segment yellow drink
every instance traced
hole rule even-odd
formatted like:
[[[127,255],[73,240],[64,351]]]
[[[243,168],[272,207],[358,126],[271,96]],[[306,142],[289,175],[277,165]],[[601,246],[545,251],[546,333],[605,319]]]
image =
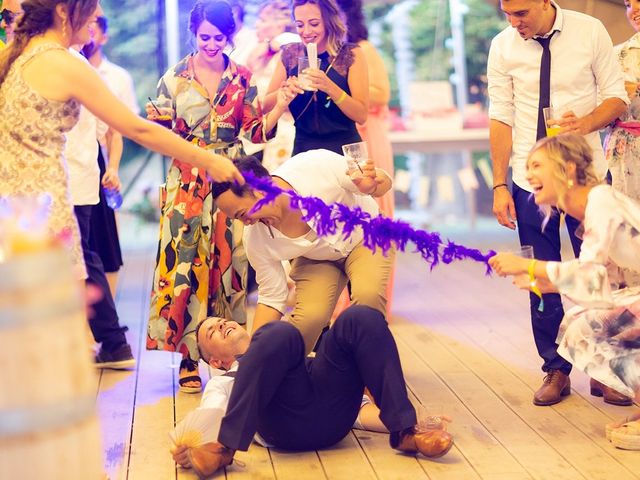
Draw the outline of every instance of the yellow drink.
[[[560,133],[561,129],[561,127],[557,126],[554,126],[550,127],[546,127],[546,136],[548,137],[552,137],[556,136]]]

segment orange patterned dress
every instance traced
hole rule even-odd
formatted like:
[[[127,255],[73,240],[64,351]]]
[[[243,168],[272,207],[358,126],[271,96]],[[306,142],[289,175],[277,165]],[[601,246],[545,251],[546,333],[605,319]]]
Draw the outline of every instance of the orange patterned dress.
[[[195,329],[199,321],[209,316],[218,316],[232,319],[241,324],[246,324],[246,288],[248,264],[242,241],[242,223],[228,218],[217,210],[211,195],[211,184],[205,172],[174,157],[161,193],[160,237],[152,289],[148,329],[147,348],[177,351],[193,360],[199,359],[195,335]],[[159,82],[157,105],[172,108],[174,131],[203,148],[234,158],[244,153],[239,136],[243,136],[255,144],[268,140],[264,127],[264,120],[257,97],[257,90],[247,69],[226,58],[227,65],[214,98],[210,98],[206,90],[195,78],[192,54],[168,71]]]

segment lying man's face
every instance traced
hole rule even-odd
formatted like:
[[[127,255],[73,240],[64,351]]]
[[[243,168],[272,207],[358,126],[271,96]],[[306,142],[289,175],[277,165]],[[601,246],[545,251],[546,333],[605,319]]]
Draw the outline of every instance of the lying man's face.
[[[197,341],[204,358],[213,368],[221,368],[228,369],[235,360],[237,355],[244,354],[249,345],[250,341],[249,335],[245,329],[235,321],[228,321],[222,318],[216,317],[209,317],[202,324],[197,333]]]

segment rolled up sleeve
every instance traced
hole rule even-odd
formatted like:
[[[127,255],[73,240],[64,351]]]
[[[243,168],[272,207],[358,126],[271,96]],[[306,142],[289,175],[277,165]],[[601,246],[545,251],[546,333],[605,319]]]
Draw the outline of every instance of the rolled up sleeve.
[[[513,127],[514,115],[513,79],[504,65],[504,58],[501,52],[500,36],[492,40],[487,63],[488,91],[490,100],[489,113],[489,118]]]

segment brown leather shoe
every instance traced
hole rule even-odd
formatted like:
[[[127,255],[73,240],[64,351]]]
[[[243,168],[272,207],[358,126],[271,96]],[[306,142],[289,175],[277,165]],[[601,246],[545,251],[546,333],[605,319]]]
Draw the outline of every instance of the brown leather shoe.
[[[569,396],[571,388],[570,378],[559,370],[550,370],[545,377],[542,385],[534,395],[533,404],[540,406],[547,406],[556,404],[560,402],[564,396]]]
[[[408,453],[420,453],[426,457],[431,458],[437,458],[443,456],[450,450],[454,443],[452,435],[443,430],[424,430],[418,431],[413,427],[400,432],[395,432],[390,434],[390,443],[393,449]]]
[[[609,387],[594,379],[590,379],[590,394],[597,397],[603,397],[604,402],[607,403],[619,406],[630,406],[633,402],[632,398],[625,395]]]
[[[232,463],[235,450],[230,449],[217,442],[210,442],[194,448],[189,449],[188,453],[188,457],[192,467],[196,474],[201,478],[207,478],[214,474],[219,469],[229,465]]]

